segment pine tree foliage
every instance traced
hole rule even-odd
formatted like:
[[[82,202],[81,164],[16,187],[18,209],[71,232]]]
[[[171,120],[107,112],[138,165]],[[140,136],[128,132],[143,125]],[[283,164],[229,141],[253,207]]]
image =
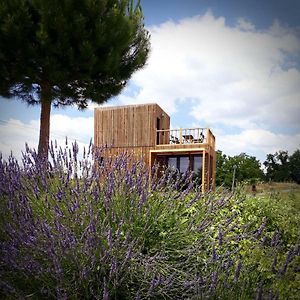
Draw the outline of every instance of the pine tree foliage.
[[[47,83],[50,87],[50,97],[54,105],[65,105],[76,104],[80,108],[86,108],[89,98],[100,104],[120,92],[134,71],[144,66],[149,49],[149,36],[143,25],[143,19],[141,9],[139,5],[134,6],[133,1],[115,0],[23,0],[1,0],[0,9],[0,79],[2,96],[17,96],[32,104],[42,102],[41,87]]]
[[[46,125],[51,106],[77,105],[80,109],[86,108],[90,100],[100,104],[119,93],[126,84],[133,72],[141,68],[145,65],[150,48],[148,31],[144,28],[142,10],[139,2],[129,0],[0,0],[0,95],[8,98],[16,96],[30,104],[42,104],[42,108],[41,127]],[[48,103],[48,109],[43,108],[43,102]]]

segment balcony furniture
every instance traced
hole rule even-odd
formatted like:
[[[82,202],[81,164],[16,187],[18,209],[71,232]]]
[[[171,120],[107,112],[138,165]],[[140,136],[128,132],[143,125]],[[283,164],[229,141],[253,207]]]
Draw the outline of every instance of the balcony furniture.
[[[174,136],[171,135],[170,139],[170,143],[173,144],[179,144],[180,143],[178,138]]]
[[[189,134],[188,135],[184,135],[182,136],[184,139],[184,141],[182,142],[187,143],[193,143],[194,138],[193,135]]]
[[[193,143],[203,143],[204,139],[204,135],[202,131],[199,136],[199,138],[193,140]]]

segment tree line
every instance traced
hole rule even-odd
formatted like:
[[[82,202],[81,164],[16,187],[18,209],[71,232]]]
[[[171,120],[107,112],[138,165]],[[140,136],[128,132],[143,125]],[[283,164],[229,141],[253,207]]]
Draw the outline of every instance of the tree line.
[[[268,154],[263,164],[254,156],[247,155],[245,152],[232,157],[225,154],[220,150],[217,151],[217,158],[216,181],[217,186],[223,185],[229,187],[232,185],[233,181],[238,182],[248,181],[250,184],[254,184],[260,181],[273,181],[277,182],[288,181],[293,181],[300,185],[300,149],[289,155],[288,151],[279,151],[272,154]]]

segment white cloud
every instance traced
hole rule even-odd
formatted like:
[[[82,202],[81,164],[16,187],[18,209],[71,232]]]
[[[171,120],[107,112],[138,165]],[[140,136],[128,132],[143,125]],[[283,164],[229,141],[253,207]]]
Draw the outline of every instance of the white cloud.
[[[300,44],[299,33],[276,22],[268,29],[259,30],[248,20],[239,18],[235,26],[229,26],[223,17],[216,18],[209,12],[204,15],[182,20],[176,23],[172,21],[150,28],[152,51],[146,67],[133,75],[130,86],[118,97],[117,104],[130,104],[156,102],[171,115],[177,112],[178,117],[183,106],[188,107],[190,111],[190,123],[196,123],[200,127],[210,125],[215,131],[218,148],[231,156],[243,152],[258,156],[262,161],[267,153],[272,153],[281,149],[292,151],[300,147],[300,73],[299,69],[300,53]],[[37,146],[39,130],[39,120],[33,120],[26,124],[16,120],[9,120],[8,124],[0,125],[0,150],[6,154],[12,149],[24,149],[24,140],[33,146]],[[56,114],[51,117],[51,136],[63,142],[66,135],[72,140],[76,139],[83,144],[87,144],[93,135],[93,118],[73,118]],[[171,120],[172,124],[186,126],[178,118]],[[115,105],[113,100],[102,106]],[[223,128],[230,128],[230,133]],[[88,108],[93,109],[93,104]]]
[[[65,138],[67,135],[70,140],[76,140],[82,143],[89,143],[89,140],[93,137],[94,133],[94,117],[77,117],[73,118],[65,115],[56,114],[51,117],[51,135],[54,139],[55,137],[60,138]]]
[[[0,151],[5,159],[9,156],[11,152],[18,158],[22,157],[21,156],[21,152],[25,147],[25,141],[32,147],[36,147],[38,140],[38,134],[39,130],[37,126],[36,121],[30,121],[27,125],[18,120],[11,119],[6,123],[0,125]]]
[[[32,120],[28,123],[24,123],[18,120],[10,119],[4,124],[0,124],[0,147],[3,157],[7,158],[12,151],[15,157],[19,159],[21,158],[21,151],[24,151],[25,147],[25,141],[29,146],[29,147],[37,149],[39,133],[39,120]],[[50,138],[57,141],[59,145],[64,145],[67,136],[70,143],[76,140],[80,148],[84,146],[88,146],[90,139],[93,137],[94,123],[93,117],[86,118],[80,117],[73,118],[58,114],[52,114],[50,122]]]
[[[87,108],[92,111],[94,111],[95,108],[106,107],[110,106],[114,106],[114,102],[113,104],[110,100],[109,102],[107,102],[103,104],[101,104],[101,105],[94,102],[89,102],[89,103]]]
[[[246,20],[243,18],[238,18],[237,23],[237,27],[242,30],[247,31],[254,31],[255,29],[255,28],[254,24],[253,24],[247,20]]]
[[[181,105],[190,106],[190,114],[193,120],[202,126],[209,124],[234,128],[244,134],[230,136],[231,142],[231,149],[244,150],[251,147],[268,151],[289,147],[300,147],[300,124],[299,120],[300,112],[300,72],[299,68],[300,54],[300,39],[295,30],[285,27],[275,20],[270,28],[263,30],[256,29],[254,24],[244,19],[238,19],[236,26],[229,26],[223,17],[216,18],[210,11],[204,15],[182,20],[178,23],[171,21],[151,28],[151,38],[152,50],[147,66],[132,77],[133,85],[139,87],[139,91],[131,97],[122,95],[118,99],[125,104],[152,102],[156,102],[160,105],[170,114],[180,111]],[[298,135],[288,134],[284,136],[280,134],[289,129],[298,132]],[[258,143],[251,143],[250,136],[260,137]],[[216,136],[220,141],[227,139],[226,131],[222,136]],[[219,145],[225,145],[221,141]]]
[[[287,150],[291,154],[297,149],[299,149],[300,144],[300,134],[277,134],[273,132],[267,130],[259,129],[249,129],[237,134],[225,134],[224,132],[216,131],[218,137],[216,140],[218,149],[222,149],[223,152],[231,156],[241,153],[246,153],[255,156],[262,161],[266,160],[266,155],[270,153],[274,153],[280,150]]]

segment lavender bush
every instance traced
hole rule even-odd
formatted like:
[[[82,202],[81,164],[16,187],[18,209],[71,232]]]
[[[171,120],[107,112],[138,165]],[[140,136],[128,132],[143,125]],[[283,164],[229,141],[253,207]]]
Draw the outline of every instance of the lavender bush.
[[[212,192],[203,195],[200,188],[192,181],[192,174],[179,175],[169,170],[159,177],[155,168],[151,172],[139,161],[126,154],[102,161],[104,149],[96,149],[90,146],[80,159],[76,142],[69,148],[67,143],[64,149],[51,144],[49,161],[39,161],[35,151],[27,148],[20,165],[12,156],[7,161],[0,159],[1,226],[0,295],[8,299],[22,298],[45,299],[217,299],[275,299],[284,295],[285,291],[281,286],[288,283],[290,299],[297,294],[297,288],[289,283],[299,280],[299,243],[286,244],[278,228],[271,228],[266,217],[251,219],[249,202],[242,193]]]

